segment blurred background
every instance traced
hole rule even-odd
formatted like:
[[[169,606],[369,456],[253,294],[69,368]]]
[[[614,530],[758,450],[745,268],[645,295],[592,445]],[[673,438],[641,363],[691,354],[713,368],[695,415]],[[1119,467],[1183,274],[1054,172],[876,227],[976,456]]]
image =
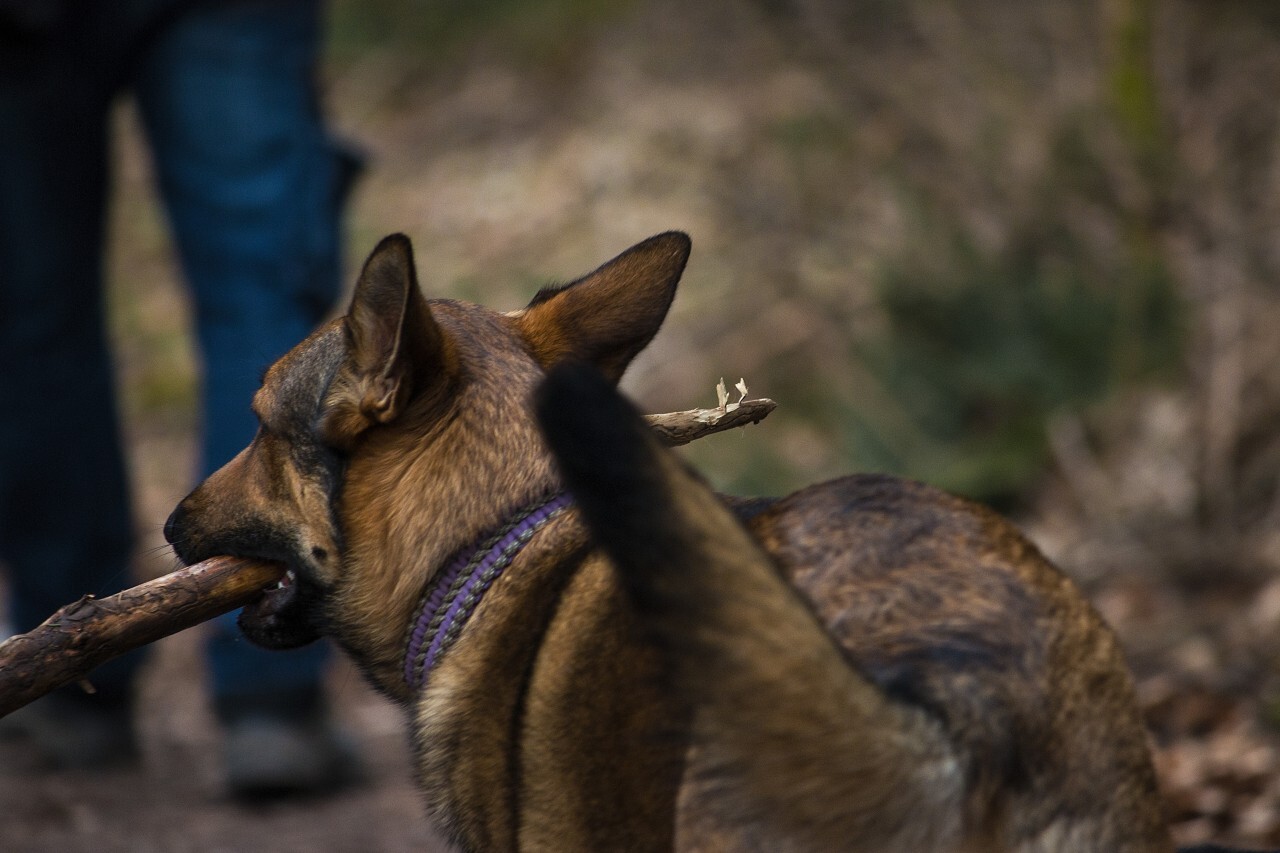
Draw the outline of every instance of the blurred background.
[[[338,0],[330,5],[325,97],[332,124],[369,158],[349,213],[347,266],[354,271],[379,237],[397,230],[411,235],[427,293],[516,309],[546,282],[572,279],[648,235],[677,227],[692,234],[695,249],[667,324],[624,385],[648,412],[713,405],[720,377],[780,403],[764,425],[697,443],[687,453],[721,489],[770,494],[851,471],[895,471],[981,500],[1010,515],[1083,586],[1121,634],[1137,674],[1180,842],[1280,843],[1280,429],[1280,5],[1261,0],[472,0]],[[24,787],[0,778],[26,839],[67,849],[128,830],[131,849],[233,849],[260,831],[272,839],[259,849],[416,850],[429,843],[404,761],[399,719],[346,671],[335,676],[379,781],[341,805],[284,806],[256,815],[210,800],[193,640],[169,640],[154,666],[151,778],[127,792],[87,789],[73,778]],[[112,315],[125,396],[146,575],[170,568],[159,527],[191,482],[197,370],[189,344],[185,295],[130,104],[119,107],[110,266]],[[363,826],[357,841],[325,829],[314,811]]]

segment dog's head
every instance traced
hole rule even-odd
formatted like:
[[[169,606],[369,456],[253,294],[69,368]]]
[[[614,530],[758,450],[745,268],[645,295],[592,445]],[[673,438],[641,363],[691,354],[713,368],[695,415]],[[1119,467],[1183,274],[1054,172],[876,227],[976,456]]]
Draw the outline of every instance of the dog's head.
[[[269,368],[252,404],[261,426],[250,445],[183,499],[166,524],[166,537],[187,564],[222,554],[280,561],[290,568],[286,580],[246,608],[240,623],[252,640],[280,649],[301,644],[332,633],[371,665],[391,657],[420,589],[446,558],[522,503],[553,488],[555,475],[530,410],[531,393],[548,367],[563,361],[587,362],[615,381],[652,338],[667,313],[691,246],[686,235],[672,232],[650,238],[567,286],[543,289],[525,309],[505,314],[462,302],[425,299],[418,287],[409,239],[396,234],[380,242],[362,268],[346,315],[323,326]]]

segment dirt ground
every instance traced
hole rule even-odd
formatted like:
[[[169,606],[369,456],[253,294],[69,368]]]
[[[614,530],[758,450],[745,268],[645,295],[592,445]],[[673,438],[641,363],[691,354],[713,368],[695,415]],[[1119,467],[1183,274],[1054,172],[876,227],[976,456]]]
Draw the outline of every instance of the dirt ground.
[[[410,781],[407,743],[399,712],[365,687],[350,667],[340,663],[332,674],[332,693],[339,718],[358,744],[364,764],[364,781],[348,791],[323,798],[279,802],[252,808],[227,798],[221,790],[217,731],[204,699],[197,628],[157,644],[144,681],[144,696],[139,721],[144,759],[137,769],[101,773],[53,772],[40,768],[25,742],[0,741],[0,850],[17,853],[58,850],[68,853],[206,853],[253,851],[359,853],[428,853],[445,850],[425,823],[422,801]]]

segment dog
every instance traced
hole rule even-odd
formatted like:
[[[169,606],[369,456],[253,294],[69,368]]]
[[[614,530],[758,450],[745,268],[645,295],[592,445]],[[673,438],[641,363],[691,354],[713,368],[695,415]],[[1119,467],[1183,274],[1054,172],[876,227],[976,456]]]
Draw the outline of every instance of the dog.
[[[854,475],[773,500],[719,497],[654,439],[612,387],[664,321],[689,254],[689,237],[672,231],[643,241],[579,280],[540,291],[525,309],[507,313],[421,294],[408,238],[396,234],[380,242],[363,266],[346,315],[323,326],[268,369],[252,404],[261,426],[251,445],[179,503],[164,529],[179,558],[188,564],[222,554],[281,561],[287,578],[244,609],[239,622],[250,640],[286,649],[328,635],[344,646],[375,687],[407,709],[419,782],[434,821],[463,851],[978,851],[1150,853],[1173,850],[1133,685],[1116,638],[1075,586],[1008,523],[985,508],[914,482],[878,475]]]

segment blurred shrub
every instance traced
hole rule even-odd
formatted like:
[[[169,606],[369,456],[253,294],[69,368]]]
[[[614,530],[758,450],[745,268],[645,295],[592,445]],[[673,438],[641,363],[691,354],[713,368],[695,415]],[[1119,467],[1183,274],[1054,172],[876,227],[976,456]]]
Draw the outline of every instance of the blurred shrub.
[[[1127,384],[1168,373],[1179,365],[1182,341],[1179,305],[1174,280],[1158,259],[1135,257],[1109,267],[1097,264],[1065,226],[1042,222],[1024,227],[1001,250],[983,251],[963,232],[940,225],[932,260],[906,254],[883,269],[877,293],[886,318],[885,334],[865,345],[861,354],[871,371],[908,416],[913,429],[902,430],[899,420],[880,420],[874,407],[851,412],[848,442],[865,467],[895,470],[1006,508],[1038,479],[1047,464],[1046,424],[1056,411],[1085,408]]]

